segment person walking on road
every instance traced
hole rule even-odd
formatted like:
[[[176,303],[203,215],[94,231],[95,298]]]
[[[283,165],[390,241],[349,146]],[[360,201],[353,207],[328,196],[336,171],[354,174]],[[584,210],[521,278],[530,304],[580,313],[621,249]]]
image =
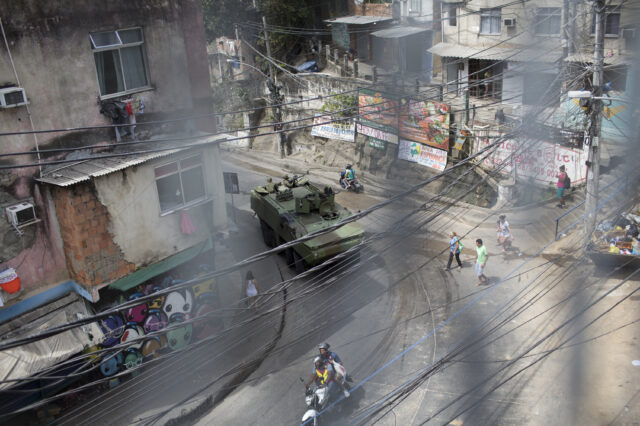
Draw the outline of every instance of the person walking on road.
[[[257,310],[257,304],[259,289],[257,282],[254,278],[252,271],[249,270],[246,274],[245,283],[245,294],[248,299],[248,304],[253,310]]]
[[[455,257],[459,268],[462,268],[462,263],[459,256],[462,249],[462,245],[459,238],[455,232],[450,233],[450,248],[449,259],[445,270],[450,270],[453,258]]]
[[[506,219],[506,215],[500,215],[498,220],[499,234],[498,241],[502,248],[502,252],[506,252],[511,246],[513,238],[508,221]]]
[[[559,203],[557,207],[565,208],[566,206],[564,198],[564,193],[566,185],[565,184],[568,176],[565,170],[565,166],[561,165],[559,169],[559,173],[557,175],[558,180],[557,181],[557,198],[559,199]]]
[[[479,282],[476,284],[479,285],[488,284],[489,280],[484,273],[486,262],[489,256],[486,248],[483,244],[482,239],[476,239],[476,249],[477,255],[475,269]]]

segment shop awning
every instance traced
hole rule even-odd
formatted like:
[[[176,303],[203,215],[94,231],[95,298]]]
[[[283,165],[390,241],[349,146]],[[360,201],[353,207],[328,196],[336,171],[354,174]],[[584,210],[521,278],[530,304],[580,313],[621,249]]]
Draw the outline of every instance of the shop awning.
[[[428,29],[419,27],[401,26],[402,27],[397,27],[381,30],[371,33],[371,35],[376,37],[390,39],[400,38],[413,35],[424,32],[429,31]]]
[[[47,368],[55,365],[81,352],[86,348],[102,342],[104,334],[95,322],[68,330],[59,334],[17,347],[0,352],[0,381],[26,377],[30,377]],[[3,338],[8,339],[22,338],[37,334],[49,329],[92,315],[85,302],[79,295],[71,294],[51,304],[52,309],[38,317],[38,312],[20,317],[2,325],[3,330],[10,329],[9,333],[3,334]],[[0,383],[0,389],[10,388],[15,382]]]
[[[506,60],[516,62],[537,62],[552,63],[557,62],[560,58],[560,53],[548,50],[539,49],[515,48],[514,49],[489,46],[468,46],[451,43],[439,43],[427,50],[432,53],[442,57],[467,58],[471,59],[492,60]]]
[[[122,291],[126,291],[142,283],[182,264],[194,258],[203,252],[213,248],[213,242],[211,237],[206,240],[181,252],[132,273],[110,284],[108,288]]]
[[[323,21],[328,24],[337,23],[353,25],[360,25],[375,24],[377,23],[391,21],[392,19],[391,17],[379,16],[367,16],[354,15],[350,16],[341,17],[327,20]]]

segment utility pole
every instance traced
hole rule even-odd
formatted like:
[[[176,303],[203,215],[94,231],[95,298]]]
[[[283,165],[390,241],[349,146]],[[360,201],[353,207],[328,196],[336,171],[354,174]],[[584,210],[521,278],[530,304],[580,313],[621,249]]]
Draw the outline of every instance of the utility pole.
[[[274,115],[275,124],[274,127],[274,131],[278,131],[282,130],[282,114],[280,104],[283,102],[279,92],[279,88],[275,80],[275,75],[272,62],[271,49],[266,17],[264,15],[262,18],[269,69],[269,75],[268,86],[270,93],[270,101]],[[285,134],[281,132],[277,134],[279,142],[280,155],[281,159],[285,157]]]
[[[563,62],[567,58],[569,50],[570,30],[568,27],[569,25],[569,0],[563,0],[562,23],[563,23],[562,30],[562,56]]]
[[[595,20],[595,42],[592,92],[593,96],[591,107],[591,116],[589,134],[589,152],[587,164],[588,170],[587,181],[586,198],[585,245],[590,241],[591,235],[597,224],[597,213],[599,185],[600,165],[600,142],[603,104],[601,99],[597,99],[602,96],[603,72],[604,40],[605,12],[605,4],[604,0],[595,0],[594,4]]]

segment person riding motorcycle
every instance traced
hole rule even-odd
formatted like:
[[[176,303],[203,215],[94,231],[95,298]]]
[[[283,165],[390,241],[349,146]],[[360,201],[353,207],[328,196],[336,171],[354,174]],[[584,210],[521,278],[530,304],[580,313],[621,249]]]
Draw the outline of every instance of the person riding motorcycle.
[[[330,344],[329,344],[325,342],[318,345],[318,346],[320,353],[320,357],[326,362],[327,362],[331,363],[336,362],[342,365],[343,363],[339,356],[334,352],[330,351],[329,352]]]
[[[335,371],[332,365],[324,362],[324,360],[319,356],[314,357],[314,369],[313,373],[309,379],[305,384],[305,388],[308,389],[311,384],[315,381],[317,385],[321,387],[326,386],[328,389],[330,395],[335,395],[338,390],[335,378]]]
[[[336,362],[342,366],[343,363],[339,356],[334,352],[330,351],[330,345],[325,342],[318,345],[320,353],[320,357],[323,361],[326,364],[334,366]],[[342,377],[338,371],[334,367],[336,379],[337,384],[341,387],[344,395],[348,398],[350,395],[349,391],[346,388],[342,383]]]
[[[341,178],[340,180],[345,189],[349,189],[351,187],[351,183],[355,181],[356,177],[355,176],[355,171],[350,163],[345,166],[345,170],[341,173]]]

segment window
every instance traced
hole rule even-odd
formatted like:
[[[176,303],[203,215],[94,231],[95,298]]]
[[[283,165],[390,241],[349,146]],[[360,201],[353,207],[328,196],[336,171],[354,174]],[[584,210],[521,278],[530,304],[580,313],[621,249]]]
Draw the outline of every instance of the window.
[[[115,95],[128,93],[137,89],[149,87],[148,73],[144,49],[143,33],[141,28],[93,33],[89,35],[94,56],[101,96]]]
[[[537,7],[535,21],[535,35],[559,35],[561,31],[561,8],[549,7],[543,7],[538,9]]]
[[[206,197],[202,159],[202,155],[196,155],[182,160],[169,163],[155,168],[155,173],[156,183],[161,211],[164,212],[175,209],[202,199]]]
[[[605,36],[618,36],[620,28],[620,6],[607,6],[605,13]],[[595,34],[595,17],[596,19],[595,12],[592,17],[592,25],[591,30],[592,34]]]
[[[448,8],[448,20],[449,26],[456,26],[457,24],[457,6],[454,4],[450,4]]]
[[[481,14],[480,31],[481,34],[501,34],[501,9],[497,8],[498,9],[480,9]]]
[[[410,6],[409,4],[410,10],[411,12],[415,12],[420,13],[421,11],[421,4],[422,0],[410,0]]]

